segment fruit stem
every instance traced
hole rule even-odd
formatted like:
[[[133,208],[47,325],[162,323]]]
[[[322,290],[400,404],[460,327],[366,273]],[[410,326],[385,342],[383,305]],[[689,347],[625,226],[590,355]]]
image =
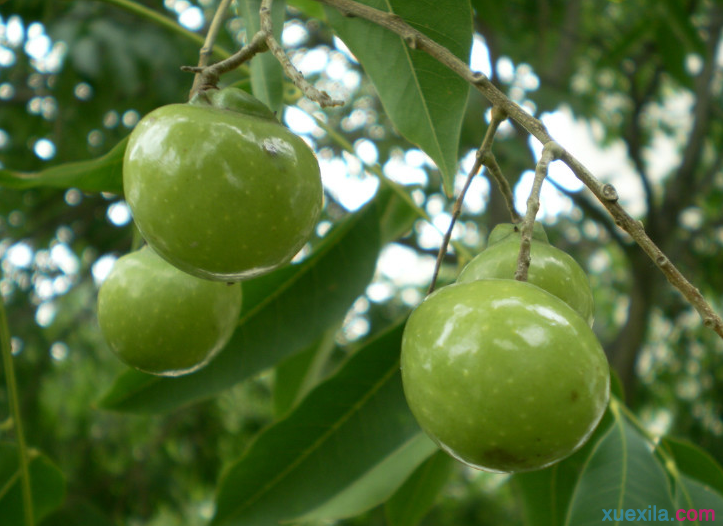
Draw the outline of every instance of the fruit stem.
[[[34,526],[33,507],[27,446],[25,440],[21,417],[17,383],[14,368],[10,335],[4,304],[0,296],[0,346],[2,354],[9,399],[18,447],[18,458],[20,469],[24,516],[26,526]]]
[[[211,24],[206,35],[204,43],[199,52],[199,61],[197,67],[204,69],[208,64],[213,53],[213,48],[225,15],[229,8],[231,0],[221,0],[216,10]],[[189,101],[202,87],[205,80],[201,72],[196,72],[193,84],[189,96]]]
[[[466,181],[460,193],[453,206],[452,217],[448,228],[445,234],[438,253],[432,278],[427,294],[431,294],[434,291],[443,259],[449,245],[454,226],[461,213],[462,205],[466,194],[474,177],[489,158],[494,137],[499,126],[508,116],[501,108],[493,107],[491,114],[491,120],[482,143],[476,154],[474,163],[468,174]]]
[[[531,191],[527,201],[527,208],[525,216],[522,223],[520,248],[516,270],[514,278],[519,281],[527,281],[528,274],[531,258],[530,254],[532,234],[535,218],[540,206],[540,196],[542,184],[547,175],[549,164],[553,161],[558,158],[561,153],[561,147],[553,141],[548,141],[543,148],[541,156],[536,166],[534,179]]]

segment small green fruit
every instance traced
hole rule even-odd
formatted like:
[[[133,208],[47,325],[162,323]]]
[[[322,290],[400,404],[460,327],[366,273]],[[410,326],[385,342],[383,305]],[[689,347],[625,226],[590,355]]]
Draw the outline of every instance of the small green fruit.
[[[528,273],[528,282],[538,286],[563,300],[575,310],[592,326],[594,315],[594,302],[591,288],[586,273],[571,256],[548,243],[544,229],[538,224],[537,234],[533,233],[530,255],[531,261]],[[488,247],[467,264],[458,277],[457,282],[464,283],[485,278],[513,279],[516,271],[519,252],[521,235],[514,225],[504,224],[496,226],[490,235]]]
[[[305,142],[278,122],[262,103],[241,90],[228,88],[204,92],[189,103],[163,106],[145,116],[131,134],[125,154],[123,169],[124,192],[135,222],[146,241],[165,259],[182,270],[200,277],[227,282],[249,278],[266,273],[288,263],[309,239],[318,220],[322,206],[323,194],[318,162]]]
[[[210,361],[227,343],[237,324],[241,306],[241,285],[216,282],[194,277],[169,264],[148,247],[118,258],[98,292],[98,319],[102,333],[110,347],[123,362],[144,372],[165,376],[176,376],[196,371]]]
[[[521,234],[520,225],[509,223],[501,223],[494,227],[488,237],[487,247],[488,247],[501,241],[509,236],[514,234],[518,236],[518,240]],[[542,224],[536,221],[533,225],[532,239],[541,241],[549,244],[549,242],[547,235]]]
[[[519,472],[543,468],[567,457],[584,444],[602,417],[609,399],[609,367],[600,344],[586,322],[565,303],[536,286],[515,280],[482,280],[447,286],[428,296],[411,314],[403,335],[401,361],[404,392],[412,412],[423,429],[441,448],[457,459],[475,468],[498,472]]]

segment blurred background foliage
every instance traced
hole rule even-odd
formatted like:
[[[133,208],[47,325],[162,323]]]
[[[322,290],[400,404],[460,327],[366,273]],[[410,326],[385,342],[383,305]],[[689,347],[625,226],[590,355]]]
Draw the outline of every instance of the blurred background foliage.
[[[224,392],[220,397],[159,417],[121,415],[95,409],[94,402],[122,368],[99,336],[94,310],[97,287],[115,257],[131,249],[133,226],[121,196],[66,190],[1,188],[0,197],[1,293],[7,307],[28,440],[60,466],[68,481],[66,506],[42,524],[202,525],[213,514],[213,494],[219,473],[273,417],[273,374],[266,373]],[[719,311],[723,311],[723,83],[722,6],[712,1],[473,0],[476,36],[473,59],[509,97],[549,124],[553,134],[603,180],[615,183],[624,202],[661,247]],[[98,157],[111,149],[153,107],[186,100],[192,78],[178,67],[197,63],[199,43],[118,6],[123,2],[80,0],[7,0],[0,3],[0,168],[30,172],[66,162]],[[552,243],[572,254],[588,271],[596,300],[595,330],[625,386],[629,404],[652,430],[689,438],[723,462],[723,342],[703,326],[693,310],[584,190],[562,174],[545,185],[542,216]],[[327,203],[323,229],[369,200],[377,187],[376,164],[387,178],[402,184],[433,221],[418,220],[410,230],[383,249],[374,281],[348,314],[338,343],[351,343],[407,311],[423,298],[443,230],[449,223],[451,203],[440,191],[440,176],[426,156],[395,132],[358,63],[331,33],[315,1],[290,1],[282,40],[297,65],[316,85],[347,102],[343,107],[323,111],[290,88],[283,120],[312,143],[322,164]],[[457,469],[424,524],[522,524],[504,477]],[[509,219],[502,198],[482,175],[473,186],[453,238],[472,254],[482,249],[491,226]],[[524,196],[526,175],[534,167],[535,150],[521,130],[508,123],[501,128],[493,150],[507,178]],[[217,0],[144,0],[140,3],[202,36],[213,14]],[[489,107],[475,91],[470,96],[460,147],[463,168],[483,139]],[[217,44],[232,52],[246,39],[244,20],[233,14],[225,23]],[[5,383],[0,390],[0,438],[12,439]],[[343,524],[385,525],[384,511],[379,508]],[[465,258],[448,252],[441,280],[452,280]],[[243,72],[225,76],[224,82],[245,82]],[[343,151],[342,140],[352,145],[357,155]]]

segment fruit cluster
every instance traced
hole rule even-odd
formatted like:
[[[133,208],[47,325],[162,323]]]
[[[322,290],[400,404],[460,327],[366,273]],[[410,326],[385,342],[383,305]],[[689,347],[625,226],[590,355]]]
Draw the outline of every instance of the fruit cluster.
[[[241,281],[266,273],[288,263],[311,236],[321,211],[323,195],[318,163],[307,143],[279,123],[267,106],[240,89],[229,88],[200,92],[188,104],[174,104],[158,108],[144,117],[130,135],[123,163],[123,189],[135,223],[148,246],[120,258],[99,290],[98,313],[100,328],[111,349],[126,363],[148,373],[175,376],[193,371],[204,365],[226,344],[236,326],[241,306]]]
[[[490,235],[488,247],[464,268],[456,283],[442,288],[427,297],[411,314],[404,331],[401,360],[404,389],[409,406],[424,431],[444,450],[457,459],[475,468],[498,472],[516,472],[540,469],[567,457],[584,444],[602,418],[609,399],[609,369],[603,350],[591,329],[593,313],[592,293],[585,273],[570,256],[549,244],[543,229],[536,225],[531,246],[531,263],[527,282],[513,280],[520,244],[520,232],[511,224],[497,226]]]

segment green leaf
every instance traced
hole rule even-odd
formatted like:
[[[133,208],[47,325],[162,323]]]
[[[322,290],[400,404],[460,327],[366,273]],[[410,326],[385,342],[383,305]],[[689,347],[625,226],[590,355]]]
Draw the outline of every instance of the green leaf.
[[[339,327],[333,326],[316,342],[308,349],[294,355],[280,363],[276,368],[273,394],[274,414],[278,417],[283,415],[297,404],[321,378],[324,366],[335,347],[335,338]]]
[[[432,507],[436,498],[447,482],[454,469],[458,464],[455,460],[443,451],[437,451],[414,471],[408,479],[387,502],[385,508],[388,526],[416,526],[424,517]]]
[[[672,517],[674,506],[665,471],[652,451],[649,444],[633,425],[624,418],[618,401],[612,400],[610,408],[615,421],[603,439],[598,442],[589,456],[575,487],[565,524],[572,526],[597,525],[606,518],[604,510],[610,510],[611,516],[632,510],[644,510],[656,511],[656,518],[661,517],[657,513],[662,512],[668,514],[668,520]]]
[[[95,159],[61,164],[36,172],[19,172],[6,169],[0,169],[0,186],[16,189],[25,189],[43,186],[57,188],[74,188],[86,192],[109,192],[117,194],[123,194],[122,177],[122,164],[127,141],[127,136],[104,155]]]
[[[282,107],[284,88],[284,80],[282,68],[276,58],[270,53],[262,53],[255,56],[250,63],[252,94],[261,101],[273,111],[278,112]],[[247,40],[251,39],[260,29],[259,9],[261,4],[261,0],[239,0],[238,5],[246,24]],[[285,1],[277,0],[272,5],[272,17],[274,37],[280,42],[285,13]]]
[[[289,7],[290,6],[297,9],[310,18],[316,18],[321,20],[325,20],[325,14],[323,6],[315,0],[288,0]]]
[[[46,456],[35,450],[29,450],[29,466],[34,515],[36,521],[38,521],[59,507],[65,498],[65,479],[59,468]],[[0,443],[0,517],[2,526],[25,526],[23,502],[21,484],[21,473],[19,467],[17,445],[9,443]]]
[[[716,492],[710,487],[693,478],[683,475],[679,477],[676,486],[676,492],[675,505],[676,511],[675,518],[683,520],[691,525],[704,525],[710,522],[715,522],[716,511],[723,510],[723,495]]]
[[[386,113],[403,136],[426,152],[439,168],[443,178],[445,192],[451,196],[457,167],[459,139],[469,92],[468,84],[446,67],[424,52],[409,48],[402,38],[371,22],[362,19],[343,16],[337,11],[328,7],[327,14],[329,23],[359,61],[375,86]],[[398,15],[413,27],[448,49],[465,63],[469,60],[472,38],[472,11],[469,1],[451,0],[361,0],[363,4]]]
[[[363,513],[384,502],[395,493],[417,468],[422,463],[431,455],[440,450],[423,431],[419,433],[401,446],[391,454],[379,462],[368,472],[348,487],[344,489],[327,502],[310,512],[294,519],[303,522],[349,518]]]
[[[192,374],[176,378],[161,378],[130,370],[122,374],[100,401],[101,408],[139,413],[166,412],[192,401],[211,396],[307,348],[331,327],[339,323],[356,298],[363,293],[373,275],[379,250],[379,221],[377,207],[374,202],[341,223],[324,238],[313,254],[300,264],[290,265],[270,274],[243,283],[244,304],[238,328],[224,350],[205,368]]]
[[[692,443],[682,440],[666,437],[661,442],[659,447],[665,449],[673,458],[675,462],[677,471],[689,477],[693,478],[710,487],[714,490],[723,495],[723,470],[713,457],[704,450]]]
[[[337,374],[314,389],[288,417],[266,429],[248,449],[242,458],[226,471],[219,485],[216,513],[212,525],[276,526],[280,521],[292,520],[332,502],[335,514],[344,511],[338,506],[345,502],[350,512],[359,509],[361,500],[366,507],[371,503],[369,494],[357,494],[358,500],[347,497],[334,503],[334,498],[369,477],[379,480],[380,466],[393,461],[393,456],[404,453],[410,445],[419,462],[431,452],[423,442],[417,442],[420,431],[407,406],[402,387],[398,361],[404,324],[400,323],[370,340],[350,358]],[[377,495],[374,500],[384,499],[385,495]],[[400,474],[392,471],[389,476],[396,477]]]

